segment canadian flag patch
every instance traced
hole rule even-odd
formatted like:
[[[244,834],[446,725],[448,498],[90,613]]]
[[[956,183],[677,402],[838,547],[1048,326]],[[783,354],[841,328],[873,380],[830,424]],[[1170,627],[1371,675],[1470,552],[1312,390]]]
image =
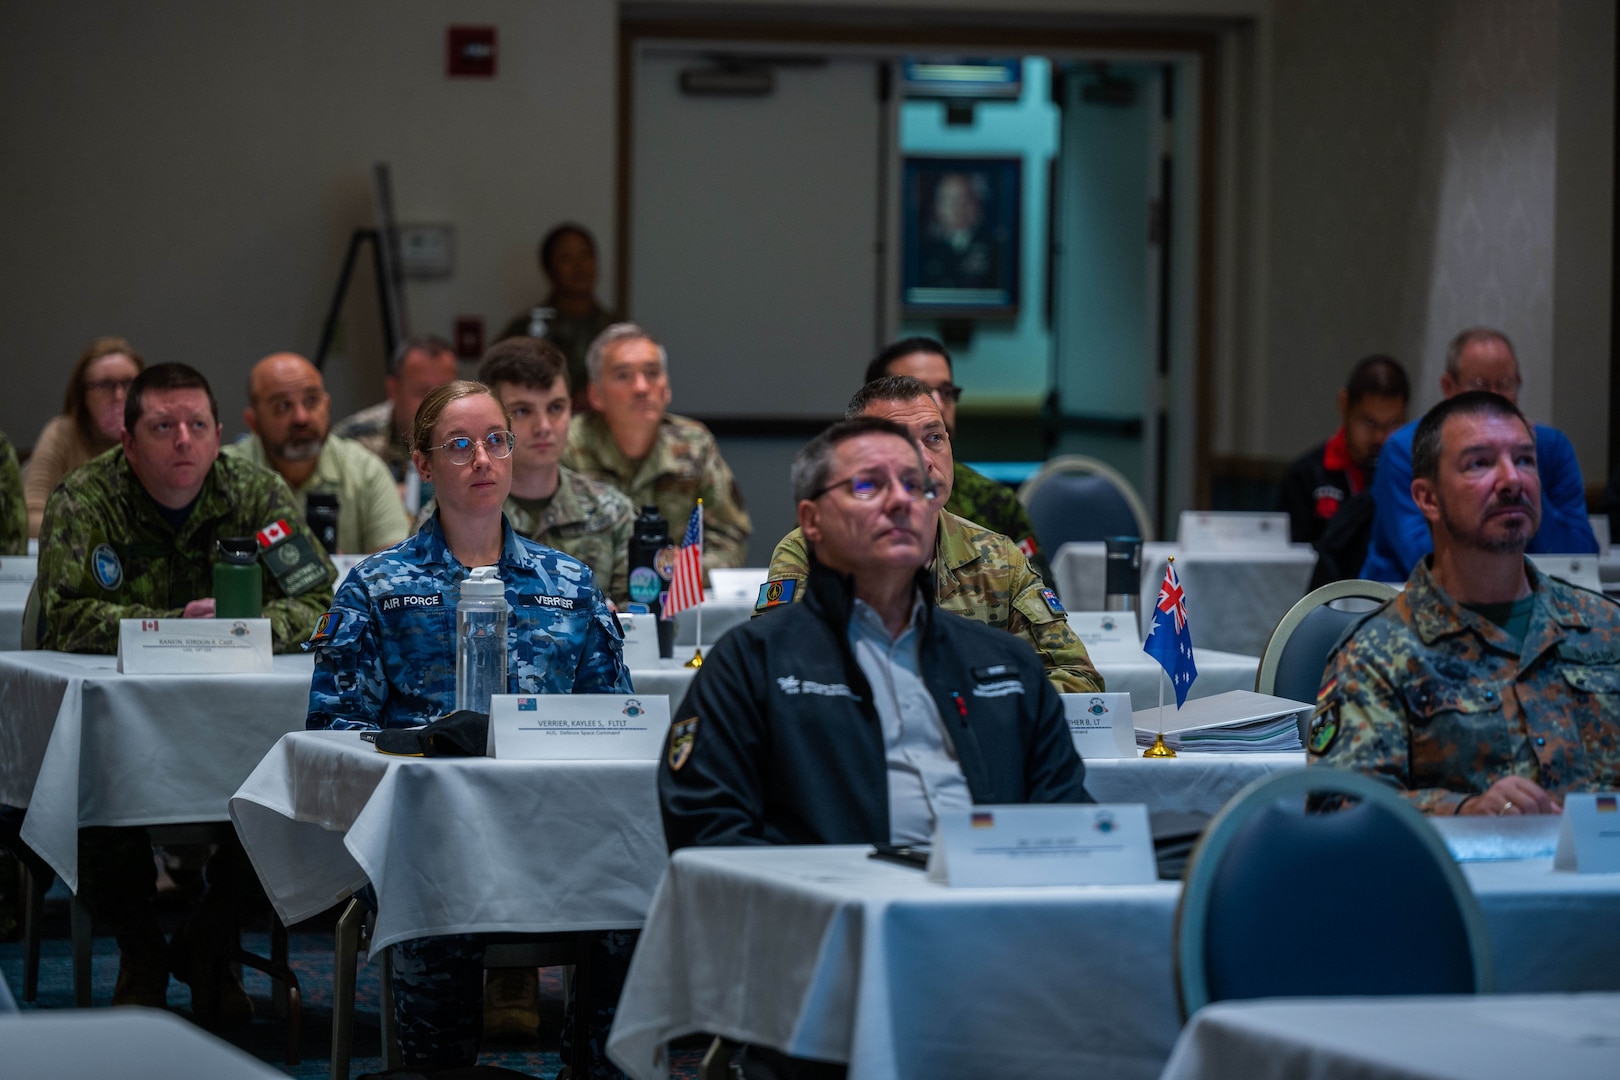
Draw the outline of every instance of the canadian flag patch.
[[[284,540],[290,536],[290,529],[285,519],[274,521],[256,534],[259,547],[267,549]]]
[[[1033,537],[1026,537],[1018,542],[1017,546],[1022,553],[1028,558],[1033,558],[1037,551],[1035,541]]]

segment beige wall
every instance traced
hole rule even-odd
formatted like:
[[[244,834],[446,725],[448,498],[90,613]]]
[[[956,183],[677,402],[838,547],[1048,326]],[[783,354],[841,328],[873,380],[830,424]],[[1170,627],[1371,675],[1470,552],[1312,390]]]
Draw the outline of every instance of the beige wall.
[[[457,227],[455,276],[408,286],[414,327],[447,334],[457,314],[482,315],[491,331],[538,294],[532,244],[549,223],[575,217],[596,228],[603,245],[604,293],[612,291],[616,24],[613,0],[466,0],[451,8],[431,0],[288,0],[261,7],[188,0],[0,5],[0,190],[9,245],[0,272],[0,425],[25,447],[58,404],[67,364],[92,335],[123,332],[154,359],[185,359],[219,382],[229,428],[237,428],[244,368],[272,348],[313,349],[349,231],[369,222],[368,168],[374,159],[392,162],[400,218]],[[1380,348],[1408,360],[1429,403],[1444,338],[1466,321],[1502,324],[1525,353],[1527,407],[1567,428],[1593,478],[1606,474],[1615,14],[1604,0],[1357,0],[1021,0],[1017,9],[1044,18],[1092,15],[1185,17],[1228,29],[1226,85],[1243,116],[1227,115],[1222,212],[1228,255],[1220,271],[1216,451],[1282,459],[1317,440],[1333,425],[1331,394],[1356,356]],[[381,358],[364,271],[329,376],[339,413],[377,398]],[[502,74],[492,82],[444,78],[444,28],[452,22],[498,25]],[[958,16],[1010,18],[993,0],[885,0],[881,7]],[[821,0],[811,15],[843,19],[869,2]],[[624,10],[655,14],[676,4],[641,0]],[[793,4],[752,0],[762,13]]]
[[[455,276],[408,285],[413,329],[449,334],[456,314],[481,314],[492,332],[540,293],[533,246],[549,224],[572,217],[597,229],[604,248],[605,289],[611,289],[615,16],[608,0],[467,0],[452,6],[430,0],[286,0],[254,6],[187,0],[0,5],[0,198],[5,206],[7,247],[0,285],[0,358],[9,392],[0,395],[0,426],[25,447],[58,406],[67,367],[91,336],[115,332],[130,337],[149,359],[191,362],[217,383],[228,430],[239,429],[244,369],[269,350],[314,350],[351,228],[370,224],[369,169],[374,160],[391,162],[399,219],[456,226]],[[346,351],[328,364],[338,414],[381,397],[381,352],[369,268],[357,275],[345,331]],[[492,81],[445,78],[445,27],[453,22],[498,26],[500,77]]]

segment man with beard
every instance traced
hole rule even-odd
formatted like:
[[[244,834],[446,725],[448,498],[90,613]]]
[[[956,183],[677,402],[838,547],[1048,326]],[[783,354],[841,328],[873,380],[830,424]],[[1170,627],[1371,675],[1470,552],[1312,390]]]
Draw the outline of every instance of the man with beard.
[[[1363,771],[1393,783],[1420,811],[1441,814],[1507,815],[1560,812],[1564,793],[1620,787],[1620,619],[1611,600],[1542,575],[1523,555],[1542,518],[1535,430],[1511,402],[1493,392],[1467,391],[1440,403],[1419,422],[1412,445],[1412,495],[1432,533],[1433,553],[1417,562],[1403,593],[1363,620],[1330,657],[1309,735],[1310,762]]]
[[[226,449],[226,453],[274,470],[287,482],[301,511],[307,511],[307,496],[312,493],[334,493],[338,501],[338,553],[365,554],[395,545],[410,534],[409,522],[386,463],[356,441],[330,435],[330,402],[320,371],[304,357],[291,353],[276,353],[262,359],[251,369],[244,422],[251,434]]]

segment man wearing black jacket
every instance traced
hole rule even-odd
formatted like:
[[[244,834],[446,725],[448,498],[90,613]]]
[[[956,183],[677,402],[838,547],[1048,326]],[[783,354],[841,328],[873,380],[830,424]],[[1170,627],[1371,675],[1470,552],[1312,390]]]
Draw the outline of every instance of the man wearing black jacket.
[[[658,783],[665,831],[670,850],[692,845],[926,842],[938,812],[977,804],[1090,801],[1058,696],[1033,650],[1018,638],[965,619],[935,616],[927,573],[919,573],[933,546],[922,525],[936,490],[906,429],[885,419],[863,417],[836,424],[801,450],[792,469],[799,524],[812,548],[805,603],[787,604],[732,631],[715,647],[676,712]]]

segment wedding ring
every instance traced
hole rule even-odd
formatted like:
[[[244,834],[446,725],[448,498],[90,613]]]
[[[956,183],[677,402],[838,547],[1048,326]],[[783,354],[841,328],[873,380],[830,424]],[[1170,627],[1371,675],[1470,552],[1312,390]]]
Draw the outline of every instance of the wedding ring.
[[[1513,807],[1513,803],[1510,799],[1505,801],[1503,805],[1498,812],[1498,816],[1505,815],[1509,809]]]

